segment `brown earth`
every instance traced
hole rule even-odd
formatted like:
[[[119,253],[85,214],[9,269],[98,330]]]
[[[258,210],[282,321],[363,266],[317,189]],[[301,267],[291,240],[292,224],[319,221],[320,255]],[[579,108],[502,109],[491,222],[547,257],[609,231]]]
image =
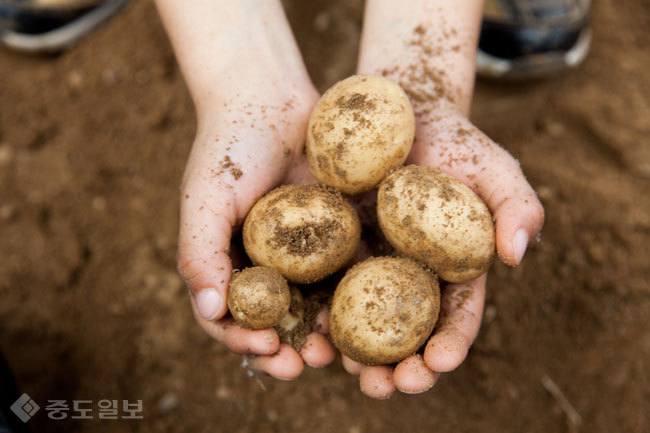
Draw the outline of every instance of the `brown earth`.
[[[44,407],[47,399],[143,399],[145,410],[143,421],[91,421],[50,421],[42,409],[31,422],[34,431],[341,432],[517,432],[521,431],[650,432],[650,110],[649,3],[642,1],[601,0],[595,4],[593,50],[586,63],[574,72],[540,83],[508,85],[484,82],[477,86],[473,117],[477,125],[516,155],[546,206],[547,220],[541,242],[533,244],[523,265],[513,270],[498,263],[490,273],[488,301],[482,331],[466,362],[456,372],[444,375],[432,391],[419,396],[397,395],[387,402],[373,401],[359,393],[357,380],[346,374],[338,362],[322,370],[307,369],[300,379],[289,384],[264,377],[250,378],[237,357],[203,334],[192,318],[185,290],[175,271],[179,181],[195,128],[193,108],[152,3],[140,1],[73,49],[54,57],[28,57],[0,50],[0,343],[21,387]],[[287,10],[315,82],[321,90],[354,71],[362,9],[361,1],[289,1]],[[541,380],[547,377],[556,383],[584,420],[575,428]]]

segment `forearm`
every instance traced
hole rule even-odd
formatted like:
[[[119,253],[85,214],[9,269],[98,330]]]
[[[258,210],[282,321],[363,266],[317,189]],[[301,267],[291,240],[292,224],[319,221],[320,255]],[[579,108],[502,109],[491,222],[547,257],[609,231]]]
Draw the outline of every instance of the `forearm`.
[[[483,0],[409,0],[405,1],[383,0],[367,0],[358,69],[359,73],[382,74],[397,81],[408,93],[413,103],[416,114],[423,115],[436,110],[456,110],[468,116],[471,103],[474,82],[476,45],[481,21]]]
[[[188,87],[195,103],[199,116],[234,97],[244,100],[259,100],[261,95],[300,95],[314,91],[288,23],[279,0],[262,1],[252,0],[193,0],[189,2],[174,0],[156,0],[157,7],[170,38]]]

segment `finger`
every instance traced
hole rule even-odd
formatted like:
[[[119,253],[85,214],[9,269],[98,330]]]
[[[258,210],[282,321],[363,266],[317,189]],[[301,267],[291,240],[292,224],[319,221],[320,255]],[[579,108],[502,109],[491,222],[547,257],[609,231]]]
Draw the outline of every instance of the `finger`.
[[[544,223],[544,210],[534,191],[527,181],[517,161],[505,150],[492,141],[466,119],[460,115],[451,119],[447,119],[440,125],[418,128],[417,146],[414,147],[410,159],[414,163],[435,167],[459,179],[469,186],[486,202],[496,221],[496,232],[497,250],[502,261],[511,266],[520,264],[529,241],[534,239]]]
[[[522,260],[530,240],[534,239],[541,229],[544,219],[544,209],[535,192],[527,181],[517,161],[503,149],[499,148],[495,153],[494,160],[486,170],[478,175],[476,180],[479,194],[486,202],[496,221],[496,236],[497,250],[502,261],[507,264],[513,266],[518,265]]]
[[[348,373],[356,376],[361,374],[364,367],[364,365],[353,360],[342,354],[341,353],[341,358],[343,367]]]
[[[421,355],[417,354],[409,357],[399,363],[396,367],[393,374],[393,380],[396,388],[403,393],[413,394],[425,392],[431,388],[437,380],[439,373],[435,373],[427,367]]]
[[[396,388],[393,382],[393,368],[389,366],[365,366],[361,372],[360,379],[360,388],[363,393],[372,398],[383,400],[390,398],[393,393],[395,392]]]
[[[232,229],[235,222],[235,215],[232,194],[225,188],[221,189],[217,186],[205,183],[202,178],[191,177],[182,188],[179,244],[177,261],[179,273],[185,281],[193,297],[199,316],[206,320],[220,319],[227,311],[227,294],[232,272],[232,265],[228,254]]]
[[[466,358],[469,348],[478,334],[481,322],[485,297],[486,274],[470,282],[458,284],[450,284],[443,290],[441,302],[441,315],[433,335],[430,339],[425,349],[424,360],[428,368],[435,372],[447,372],[456,369]]]
[[[313,328],[314,331],[324,335],[327,335],[329,332],[329,307],[323,307],[316,317]]]
[[[232,317],[228,317],[220,320],[206,320],[201,317],[197,310],[196,304],[192,301],[192,308],[196,319],[199,324],[206,333],[213,338],[222,343],[232,351],[239,354],[271,355],[278,351],[280,344],[278,336],[275,330],[271,329],[253,330],[245,329],[238,325]]]
[[[307,336],[306,341],[301,350],[300,354],[305,363],[311,367],[320,368],[330,364],[335,359],[335,352],[334,348],[328,339],[322,334],[314,332]]]
[[[278,379],[285,380],[292,380],[300,376],[304,367],[303,361],[299,354],[289,345],[285,344],[281,344],[278,352],[272,355],[255,357],[250,360],[252,368],[262,371]]]

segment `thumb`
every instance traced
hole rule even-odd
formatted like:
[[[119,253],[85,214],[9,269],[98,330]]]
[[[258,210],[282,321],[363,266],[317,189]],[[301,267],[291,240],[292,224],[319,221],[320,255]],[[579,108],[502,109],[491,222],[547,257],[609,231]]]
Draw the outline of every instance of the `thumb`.
[[[182,188],[181,207],[181,215],[177,261],[178,271],[185,281],[195,301],[197,311],[204,320],[220,319],[228,311],[227,302],[228,289],[232,273],[232,265],[229,252],[232,231],[236,218],[233,194],[226,188],[216,188],[212,185],[203,185],[190,179]]]
[[[493,151],[487,159],[486,169],[479,173],[475,180],[478,193],[486,202],[496,221],[496,241],[497,251],[501,260],[508,265],[515,266],[521,262],[529,242],[536,237],[543,225],[544,219],[544,209],[535,192],[526,179],[517,161],[506,151],[495,144]]]
[[[470,187],[485,201],[496,221],[496,245],[499,256],[504,263],[513,266],[520,264],[530,240],[534,239],[544,223],[544,210],[534,191],[527,181],[517,161],[507,151],[496,144],[467,120],[461,117],[452,121],[447,125],[429,129],[421,128],[420,133],[410,157],[412,162],[436,167],[463,182]]]

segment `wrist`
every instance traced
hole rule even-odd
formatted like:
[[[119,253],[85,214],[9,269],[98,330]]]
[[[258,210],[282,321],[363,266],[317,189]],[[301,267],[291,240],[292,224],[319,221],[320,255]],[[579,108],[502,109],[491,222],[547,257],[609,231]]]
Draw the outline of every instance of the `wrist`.
[[[251,155],[255,153],[256,157],[245,162],[251,162],[260,158],[268,160],[279,155],[283,158],[278,163],[288,162],[287,155],[296,155],[304,143],[309,116],[319,97],[317,92],[312,86],[311,91],[297,92],[292,88],[274,88],[253,96],[245,89],[240,93],[233,91],[220,101],[216,99],[202,106],[202,110],[197,110],[198,120],[195,142],[215,148],[237,151],[248,149]]]
[[[187,85],[200,116],[215,110],[215,104],[222,104],[239,95],[245,100],[261,94],[272,94],[276,98],[288,92],[307,93],[313,88],[282,7],[280,0],[259,1],[255,0],[222,1],[204,0],[192,0],[192,8],[176,0],[156,0],[164,24],[168,32]]]
[[[257,76],[250,73],[237,74],[234,71],[221,79],[215,78],[212,84],[208,83],[192,90],[192,98],[195,105],[198,120],[214,118],[218,116],[231,116],[241,114],[258,118],[271,117],[273,113],[278,111],[286,114],[286,119],[290,119],[307,108],[311,109],[319,97],[317,90],[308,78],[295,77],[290,79],[290,74],[278,69],[270,70],[258,65],[259,70],[264,73]]]
[[[369,0],[366,7],[358,69],[360,73],[371,73],[384,75],[400,84],[409,95],[417,115],[456,110],[468,116],[473,90],[476,46],[481,20],[482,2],[478,0],[464,0],[457,2],[442,0],[412,0],[408,8],[391,0]]]

